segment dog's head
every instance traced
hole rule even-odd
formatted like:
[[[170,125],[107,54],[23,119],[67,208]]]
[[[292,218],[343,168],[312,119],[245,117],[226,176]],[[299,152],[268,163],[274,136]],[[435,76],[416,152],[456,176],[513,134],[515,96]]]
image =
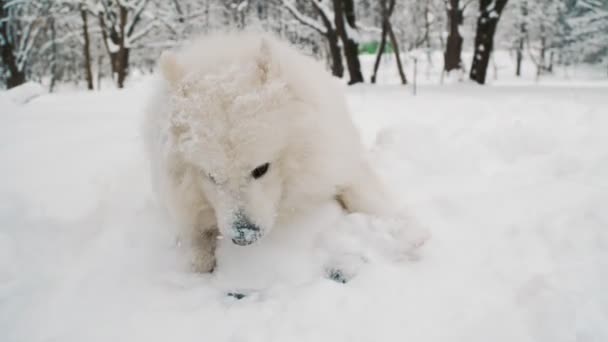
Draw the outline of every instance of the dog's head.
[[[292,96],[286,84],[281,80],[279,63],[274,58],[269,43],[263,40],[252,51],[250,56],[239,61],[201,70],[192,69],[187,62],[181,63],[178,56],[168,53],[163,54],[160,66],[171,95],[171,118],[168,129],[171,133],[172,145],[196,173],[197,184],[214,210],[220,232],[238,245],[250,245],[271,230],[275,223],[284,189],[283,174],[284,155],[289,136],[286,128],[291,124],[285,111],[290,110],[287,105]]]

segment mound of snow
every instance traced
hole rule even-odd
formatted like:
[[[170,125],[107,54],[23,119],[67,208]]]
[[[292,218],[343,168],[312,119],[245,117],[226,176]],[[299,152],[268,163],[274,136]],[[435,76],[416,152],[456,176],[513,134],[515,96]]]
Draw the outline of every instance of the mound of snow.
[[[5,91],[3,95],[5,98],[11,101],[16,104],[23,104],[27,103],[35,98],[40,96],[46,93],[45,88],[41,84],[34,82],[28,82],[23,84]]]

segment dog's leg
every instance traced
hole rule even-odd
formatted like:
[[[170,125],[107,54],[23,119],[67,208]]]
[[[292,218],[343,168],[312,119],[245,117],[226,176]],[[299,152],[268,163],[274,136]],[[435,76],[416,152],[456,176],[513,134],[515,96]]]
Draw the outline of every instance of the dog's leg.
[[[193,270],[197,272],[204,273],[212,272],[215,267],[216,263],[215,253],[219,232],[216,225],[216,220],[212,210],[202,210],[197,213],[195,218],[188,224],[184,227],[189,229],[182,231],[183,241],[186,245],[190,254],[190,263]]]
[[[196,272],[205,273],[212,272],[216,265],[215,251],[217,244],[217,238],[219,234],[218,229],[214,227],[200,231],[202,230],[197,230],[191,240],[193,257],[192,262],[192,267]]]
[[[368,165],[364,164],[350,183],[346,185],[339,194],[337,199],[347,212],[357,212],[380,216],[399,216],[397,205],[388,192],[378,177]]]
[[[370,246],[370,252],[395,260],[418,258],[418,250],[430,237],[428,229],[420,224],[406,212],[369,166],[360,167],[360,172],[355,176],[349,185],[345,187],[337,198],[347,212],[367,214],[358,217],[352,222],[359,222],[351,227],[360,241],[364,241],[360,246]],[[327,264],[328,277],[339,282],[344,282],[357,273],[357,269],[363,264],[367,262],[365,253],[347,246],[341,249],[339,244],[331,250],[338,251]]]
[[[385,187],[378,177],[369,166],[365,166],[350,185],[345,188],[342,193],[338,196],[338,200],[348,212],[358,212],[375,216],[378,218],[387,220],[386,226],[390,233],[396,240],[400,241],[400,245],[407,251],[414,250],[421,246],[430,238],[430,234],[427,228],[421,225],[402,207]]]

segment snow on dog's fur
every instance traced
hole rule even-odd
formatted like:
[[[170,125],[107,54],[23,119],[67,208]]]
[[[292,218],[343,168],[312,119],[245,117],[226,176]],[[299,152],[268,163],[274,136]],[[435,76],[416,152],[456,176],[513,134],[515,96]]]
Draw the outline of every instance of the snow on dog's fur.
[[[390,201],[364,158],[365,154],[357,132],[348,113],[343,95],[338,84],[318,63],[270,36],[252,33],[235,33],[210,36],[197,41],[178,52],[164,52],[160,61],[162,80],[150,104],[146,117],[147,139],[155,183],[160,197],[177,220],[186,241],[190,242],[196,254],[195,268],[203,272],[211,271],[215,264],[214,252],[218,233],[240,245],[251,244],[278,226],[288,223],[294,216],[323,201],[339,200],[346,210],[379,215],[394,215]]]

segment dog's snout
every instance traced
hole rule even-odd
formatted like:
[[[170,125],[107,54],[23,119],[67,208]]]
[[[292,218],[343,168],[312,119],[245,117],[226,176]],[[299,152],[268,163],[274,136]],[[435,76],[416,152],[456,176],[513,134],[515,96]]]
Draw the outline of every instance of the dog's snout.
[[[243,246],[249,245],[255,242],[260,238],[261,234],[261,229],[257,225],[253,223],[248,219],[246,215],[239,211],[235,216],[233,224],[233,235],[232,242],[238,245]]]

